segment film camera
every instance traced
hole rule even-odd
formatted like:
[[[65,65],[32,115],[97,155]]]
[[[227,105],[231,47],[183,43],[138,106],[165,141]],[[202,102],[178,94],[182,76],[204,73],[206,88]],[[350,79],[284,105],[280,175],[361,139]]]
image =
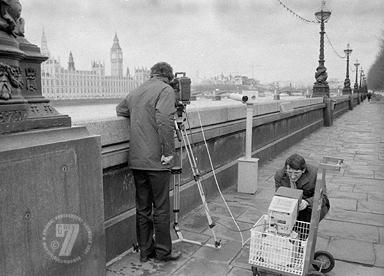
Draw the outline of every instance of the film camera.
[[[175,105],[177,109],[178,113],[184,111],[185,105],[190,104],[191,92],[191,79],[187,77],[185,72],[178,72],[176,73],[175,74],[175,78],[171,81],[170,85],[174,90],[176,94],[176,100]]]

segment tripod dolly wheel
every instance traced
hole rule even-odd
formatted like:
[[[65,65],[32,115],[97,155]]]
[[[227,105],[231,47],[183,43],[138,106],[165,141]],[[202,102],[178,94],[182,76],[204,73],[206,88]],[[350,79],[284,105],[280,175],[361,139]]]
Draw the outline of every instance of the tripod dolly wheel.
[[[253,275],[254,276],[261,276],[260,272],[258,271],[257,267],[253,266],[251,267]]]
[[[314,254],[314,261],[312,265],[316,270],[321,272],[324,273],[330,272],[334,267],[335,265],[335,261],[333,255],[326,251],[316,251]]]

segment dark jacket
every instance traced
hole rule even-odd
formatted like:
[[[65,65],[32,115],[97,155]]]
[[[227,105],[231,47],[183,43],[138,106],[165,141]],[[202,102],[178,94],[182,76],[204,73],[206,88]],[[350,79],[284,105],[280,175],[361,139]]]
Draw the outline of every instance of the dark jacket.
[[[168,169],[172,165],[161,165],[161,155],[169,156],[174,154],[174,126],[175,100],[175,93],[172,87],[163,81],[161,78],[153,77],[131,92],[127,96],[116,108],[117,116],[129,117],[130,135],[129,168],[133,169],[160,171]]]
[[[318,171],[317,167],[312,166],[307,164],[307,169],[297,181],[296,183],[297,189],[303,190],[303,197],[309,204],[312,209],[313,204],[313,200],[315,189],[317,178],[317,171]],[[276,172],[275,177],[275,186],[276,190],[282,186],[287,187],[291,187],[289,177],[286,173],[284,168]],[[330,205],[326,193],[326,188],[324,187],[323,199],[322,201],[329,209]]]

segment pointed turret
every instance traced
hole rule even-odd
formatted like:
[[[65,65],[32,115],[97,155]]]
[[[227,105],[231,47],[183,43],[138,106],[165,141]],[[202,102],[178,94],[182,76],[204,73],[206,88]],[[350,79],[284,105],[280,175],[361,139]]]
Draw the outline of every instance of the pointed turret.
[[[75,66],[72,53],[71,51],[69,55],[68,67],[68,71],[75,71]]]
[[[50,57],[50,54],[48,49],[47,40],[45,35],[45,31],[43,27],[41,41],[41,54],[44,56]]]

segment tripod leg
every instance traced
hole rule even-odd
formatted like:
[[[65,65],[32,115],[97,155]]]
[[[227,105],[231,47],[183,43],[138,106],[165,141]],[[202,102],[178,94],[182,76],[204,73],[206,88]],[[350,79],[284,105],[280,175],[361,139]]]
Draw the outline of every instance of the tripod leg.
[[[180,200],[180,194],[181,174],[182,170],[181,167],[175,167],[171,169],[171,173],[173,174],[174,178],[174,182],[173,197],[174,201],[173,208],[174,218],[174,222],[173,227],[178,238],[179,239],[175,242],[184,240],[183,239],[182,234],[180,230],[179,223]]]
[[[188,136],[185,130],[186,129],[181,129],[182,138],[187,154],[188,159],[193,173],[194,179],[197,185],[206,215],[208,221],[209,227],[210,228],[215,242],[215,246],[216,248],[220,247],[221,240],[217,240],[213,227],[215,226],[215,225],[210,215],[208,206],[202,185],[200,179],[200,174],[197,165]]]

